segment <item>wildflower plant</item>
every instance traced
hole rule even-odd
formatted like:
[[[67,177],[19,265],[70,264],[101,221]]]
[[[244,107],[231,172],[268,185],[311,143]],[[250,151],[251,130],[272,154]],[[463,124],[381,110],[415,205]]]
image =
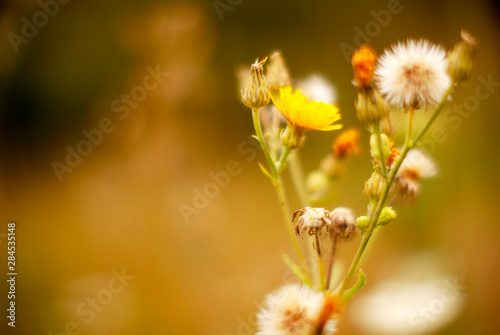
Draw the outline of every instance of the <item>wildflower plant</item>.
[[[437,176],[437,168],[431,157],[418,148],[419,143],[450,99],[455,88],[470,76],[473,58],[477,43],[469,32],[462,31],[462,40],[448,53],[444,47],[422,40],[399,43],[383,53],[380,58],[370,46],[363,46],[352,55],[353,84],[358,94],[354,104],[356,116],[370,135],[369,145],[373,172],[364,185],[363,194],[367,200],[367,212],[357,217],[351,209],[338,206],[331,211],[318,205],[329,203],[336,182],[345,172],[349,156],[359,153],[359,131],[352,128],[340,133],[333,143],[331,151],[318,165],[318,169],[304,176],[298,154],[306,139],[308,131],[332,131],[341,129],[341,114],[335,105],[311,99],[299,90],[294,90],[291,76],[281,55],[275,52],[264,70],[265,60],[252,64],[247,85],[242,89],[242,102],[252,110],[255,138],[262,148],[268,166],[260,165],[262,172],[270,179],[276,190],[281,210],[298,262],[284,254],[284,260],[303,284],[285,286],[268,296],[258,318],[258,334],[290,335],[295,334],[333,334],[336,330],[337,319],[345,303],[362,288],[365,282],[365,275],[359,268],[360,262],[373,235],[374,230],[391,222],[397,217],[396,210],[389,205],[397,199],[404,201],[416,199],[420,192],[420,179]],[[341,243],[352,242],[355,235],[361,235],[359,246],[342,281],[335,287],[331,281],[336,249]],[[393,125],[391,113],[405,113],[407,118],[404,144],[398,148],[391,138]],[[292,212],[289,206],[281,174],[288,168],[302,207]],[[413,116],[425,109],[428,118],[421,129],[413,129]],[[305,251],[316,256],[317,266],[309,269],[305,261]],[[323,251],[325,239],[329,242],[330,252]],[[261,111],[265,112],[264,130],[261,124]],[[357,273],[357,281],[351,283]]]

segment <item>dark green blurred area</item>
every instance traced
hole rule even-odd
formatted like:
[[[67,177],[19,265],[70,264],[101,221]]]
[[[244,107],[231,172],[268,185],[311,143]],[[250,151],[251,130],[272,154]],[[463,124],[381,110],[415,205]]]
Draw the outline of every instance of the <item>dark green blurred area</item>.
[[[0,326],[1,334],[59,334],[68,322],[75,322],[84,334],[249,334],[241,320],[247,321],[264,295],[281,285],[286,270],[279,251],[292,253],[272,186],[257,168],[262,156],[248,162],[237,149],[253,132],[250,113],[239,101],[236,71],[277,50],[281,50],[295,80],[313,72],[325,75],[336,86],[343,127],[360,127],[354,115],[355,90],[351,85],[352,69],[340,47],[342,42],[355,46],[356,27],[365,32],[366,24],[375,20],[371,11],[385,10],[389,1],[242,1],[219,16],[212,1],[74,1],[59,5],[58,12],[15,52],[7,34],[21,34],[24,16],[30,20],[41,8],[36,0],[3,1],[1,7],[0,38],[0,262],[7,259],[5,234],[9,220],[17,222],[17,320],[15,330],[6,326],[5,316]],[[440,169],[440,177],[423,182],[422,195],[412,207],[397,206],[398,221],[380,231],[362,265],[369,280],[365,291],[391,277],[391,273],[406,256],[424,251],[445,254],[444,261],[467,288],[465,303],[458,316],[435,334],[498,334],[500,290],[497,285],[500,229],[498,220],[500,86],[494,86],[490,96],[459,123],[440,119],[436,126],[445,131],[446,140],[430,149]],[[461,28],[466,28],[481,41],[471,81],[457,88],[450,107],[474,94],[483,77],[500,83],[499,4],[493,1],[400,1],[401,13],[391,15],[388,25],[368,38],[378,54],[401,39],[424,37],[449,49],[458,41]],[[361,216],[367,204],[360,191],[372,171],[368,155],[368,135],[362,131],[362,154],[352,159],[348,175],[339,184],[337,200],[327,206],[350,206]],[[212,181],[209,173],[221,171],[234,159],[243,170],[198,213],[185,222],[178,205],[191,204],[196,191]],[[116,127],[59,181],[52,162],[65,163],[68,146],[75,149],[84,138],[81,131],[96,129],[105,117]],[[113,110],[111,103],[141,84],[148,68],[158,67],[169,75],[122,120]],[[114,271],[124,269],[135,278],[119,293],[89,322],[77,310],[79,305],[108,287]],[[314,169],[327,152],[336,133],[310,132],[301,155],[306,173]],[[341,334],[360,334],[352,318],[346,317],[340,327]],[[350,262],[359,238],[338,252],[344,263]],[[0,284],[1,308],[6,315],[8,289],[3,279]],[[292,196],[292,208],[298,207],[298,200]]]

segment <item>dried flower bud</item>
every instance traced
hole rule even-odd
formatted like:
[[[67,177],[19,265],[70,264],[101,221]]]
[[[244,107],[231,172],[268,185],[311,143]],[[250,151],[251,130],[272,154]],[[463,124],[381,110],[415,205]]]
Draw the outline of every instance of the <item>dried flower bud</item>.
[[[376,89],[368,91],[358,91],[357,99],[355,104],[356,114],[359,121],[366,125],[370,125],[379,121],[387,117],[389,113],[389,105],[386,100],[382,97]]]
[[[377,56],[375,51],[371,47],[364,45],[357,50],[353,54],[351,62],[353,67],[354,75],[354,82],[356,87],[360,90],[371,89],[373,81],[374,76],[374,72],[377,61]]]
[[[306,207],[293,212],[292,222],[298,214],[299,217],[295,229],[296,234],[299,236],[305,232],[303,231],[307,231],[310,236],[316,234],[321,235],[321,231],[324,226],[332,224],[331,223],[329,218],[330,212],[323,208],[316,208]]]
[[[330,219],[331,223],[328,227],[329,232],[335,235],[344,241],[348,241],[357,234],[356,219],[352,210],[348,208],[344,207],[338,207],[330,212]]]
[[[380,226],[385,225],[389,223],[397,217],[396,212],[390,207],[384,207],[381,212],[381,213],[377,222],[377,226]]]
[[[263,72],[263,65],[267,58],[259,62],[256,59],[255,63],[251,65],[250,76],[245,90],[241,92],[242,98],[243,103],[250,108],[259,108],[264,106],[268,104],[270,100],[270,95],[269,91]]]
[[[368,199],[373,200],[378,200],[382,195],[384,189],[387,183],[384,177],[379,174],[377,171],[373,172],[371,176],[365,183],[365,185],[363,193]]]
[[[270,58],[270,62],[266,69],[266,74],[268,86],[270,91],[274,98],[279,96],[279,89],[284,87],[291,86],[292,84],[289,72],[286,66],[283,58],[279,52],[274,52]]]
[[[462,30],[461,35],[462,41],[456,44],[453,50],[449,55],[449,70],[450,74],[454,81],[454,82],[459,83],[467,80],[470,76],[471,71],[476,48],[477,46],[477,42],[473,36],[466,30]]]

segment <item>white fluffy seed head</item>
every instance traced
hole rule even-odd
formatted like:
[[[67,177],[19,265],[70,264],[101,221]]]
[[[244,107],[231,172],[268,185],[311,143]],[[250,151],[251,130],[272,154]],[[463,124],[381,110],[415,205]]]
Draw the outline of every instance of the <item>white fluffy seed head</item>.
[[[303,285],[295,284],[291,284],[285,286],[270,294],[266,298],[263,307],[259,313],[257,319],[258,330],[256,335],[307,335],[312,334],[318,324],[318,319],[321,313],[325,300],[325,296],[321,293],[313,290]],[[323,331],[323,335],[329,335],[334,333],[336,329],[336,321],[332,318],[326,324]]]
[[[438,173],[438,169],[436,164],[432,158],[421,150],[419,149],[411,149],[408,153],[402,163],[400,168],[398,172],[398,176],[403,178],[407,178],[413,180],[436,177]]]
[[[432,44],[425,40],[408,40],[406,44],[400,43],[396,45],[392,46],[392,50],[386,50],[383,55],[379,58],[379,63],[375,72],[378,77],[379,83],[380,91],[386,98],[390,104],[401,108],[433,105],[437,105],[443,97],[446,91],[450,87],[451,81],[448,72],[448,60],[446,50],[441,46]]]
[[[301,92],[312,100],[319,102],[322,102],[326,104],[333,104],[337,103],[337,94],[336,89],[332,83],[324,76],[320,74],[311,74],[303,79],[297,83],[297,87],[301,90]]]

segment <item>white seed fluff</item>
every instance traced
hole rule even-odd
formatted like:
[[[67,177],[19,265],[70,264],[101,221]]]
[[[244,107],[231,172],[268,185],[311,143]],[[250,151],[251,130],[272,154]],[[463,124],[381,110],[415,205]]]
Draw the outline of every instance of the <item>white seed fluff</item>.
[[[396,45],[392,46],[392,50],[386,50],[380,58],[375,72],[378,77],[380,92],[385,96],[389,103],[400,108],[433,105],[437,105],[443,97],[446,91],[450,87],[451,81],[448,72],[448,60],[446,50],[441,46],[432,44],[425,40],[408,40],[406,44],[400,43]]]
[[[407,177],[411,176],[410,180],[411,179],[419,179],[430,178],[435,177],[438,173],[438,169],[433,159],[428,155],[419,149],[411,149],[408,153],[402,163],[400,168],[398,172],[398,176],[403,177]]]
[[[268,295],[265,300],[263,308],[258,315],[258,319],[257,323],[258,329],[256,335],[310,335],[314,330],[317,325],[318,319],[324,304],[325,298],[323,294],[315,291],[303,285],[295,284],[289,284]],[[327,323],[324,328],[323,333],[325,335],[333,334],[336,330],[336,320],[332,318]]]

